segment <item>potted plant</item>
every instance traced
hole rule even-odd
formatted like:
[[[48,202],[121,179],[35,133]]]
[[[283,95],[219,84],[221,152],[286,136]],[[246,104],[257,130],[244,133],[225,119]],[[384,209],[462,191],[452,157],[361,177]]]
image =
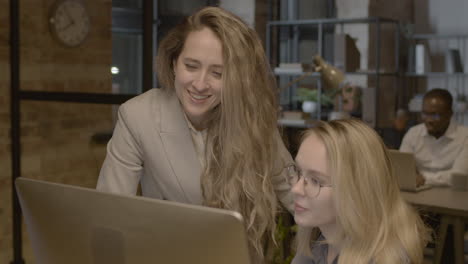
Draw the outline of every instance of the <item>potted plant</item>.
[[[317,107],[318,97],[319,99],[318,90],[316,89],[312,89],[304,87],[299,87],[297,91],[295,99],[302,102],[302,108],[303,112],[310,113],[312,113],[316,111],[318,106]],[[328,105],[333,103],[333,102],[332,98],[328,95],[322,93],[320,98],[321,100],[321,105]]]

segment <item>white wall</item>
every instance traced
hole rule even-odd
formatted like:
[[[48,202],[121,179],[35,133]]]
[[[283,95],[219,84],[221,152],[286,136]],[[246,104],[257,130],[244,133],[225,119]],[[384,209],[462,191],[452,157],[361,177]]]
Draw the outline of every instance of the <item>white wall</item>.
[[[369,26],[366,24],[348,24],[343,27],[343,32],[349,34],[352,38],[356,39],[356,45],[360,52],[361,58],[360,66],[362,70],[368,70],[368,58],[369,36]],[[369,16],[369,0],[335,0],[337,11],[337,18],[364,18]],[[354,75],[349,75],[345,77],[347,81],[352,83],[363,87],[367,87],[367,77],[363,75],[362,76]],[[336,25],[336,32],[341,32],[341,27]]]
[[[255,23],[255,0],[220,0],[220,7],[221,7],[235,14],[243,19],[246,23],[252,27],[254,27]]]
[[[464,0],[429,0],[429,22],[433,29],[438,33],[452,34],[456,34],[463,33],[468,34],[468,1]]]

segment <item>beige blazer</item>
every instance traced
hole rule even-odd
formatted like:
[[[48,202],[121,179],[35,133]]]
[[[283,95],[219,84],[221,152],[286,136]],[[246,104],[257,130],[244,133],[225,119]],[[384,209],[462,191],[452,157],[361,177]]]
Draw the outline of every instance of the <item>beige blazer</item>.
[[[188,126],[178,99],[174,93],[168,93],[158,89],[152,89],[134,98],[120,106],[118,113],[118,119],[112,137],[107,146],[107,154],[99,175],[97,189],[110,192],[134,195],[141,180],[142,195],[149,197],[199,205],[202,201],[201,187],[200,182],[201,166],[196,153]],[[283,170],[283,175],[276,176],[273,180],[278,197],[286,208],[292,211],[292,200]],[[280,141],[281,150],[279,154],[280,167],[292,162],[291,155]],[[281,140],[278,133],[278,140]]]

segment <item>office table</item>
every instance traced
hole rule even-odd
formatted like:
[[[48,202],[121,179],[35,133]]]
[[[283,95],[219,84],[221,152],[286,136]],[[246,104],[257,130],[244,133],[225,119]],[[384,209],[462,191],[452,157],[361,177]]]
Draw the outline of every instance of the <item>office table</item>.
[[[456,191],[447,187],[433,187],[433,188],[416,193],[401,191],[402,195],[406,201],[421,208],[422,209],[440,214],[442,216],[438,242],[436,243],[435,256],[435,263],[441,263],[442,253],[444,246],[448,226],[452,224],[453,228],[454,249],[455,257],[455,264],[464,264],[464,222],[468,217],[468,191]]]

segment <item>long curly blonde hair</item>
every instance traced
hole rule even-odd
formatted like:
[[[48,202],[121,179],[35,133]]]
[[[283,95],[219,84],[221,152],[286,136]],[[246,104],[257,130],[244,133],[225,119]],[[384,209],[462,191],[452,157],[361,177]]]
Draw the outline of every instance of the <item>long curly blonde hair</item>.
[[[357,120],[337,120],[326,123],[322,121],[315,127],[304,133],[303,140],[314,133],[323,143],[327,151],[328,167],[330,172],[335,205],[337,212],[338,233],[332,238],[327,238],[327,243],[337,243],[341,245],[340,255],[338,263],[354,263],[359,264],[376,263],[380,264],[407,263],[421,264],[423,260],[423,250],[429,238],[429,231],[425,226],[417,212],[406,203],[401,196],[396,176],[393,171],[386,147],[374,130],[361,121]],[[310,251],[311,244],[317,237],[318,231],[310,228],[300,228],[298,235],[299,252],[307,255]]]
[[[271,178],[280,173],[285,165],[278,161],[279,146],[277,122],[277,87],[268,64],[263,47],[256,32],[250,28],[238,17],[220,8],[214,7],[206,7],[195,13],[171,31],[160,44],[157,59],[157,71],[159,79],[164,88],[169,91],[174,91],[174,77],[173,63],[182,51],[185,39],[190,32],[208,28],[214,32],[222,44],[223,56],[223,87],[221,93],[221,103],[211,113],[208,127],[206,153],[207,163],[202,173],[201,184],[205,206],[234,210],[240,212],[245,220],[251,253],[263,259],[264,251],[263,247],[265,240],[271,240],[275,227],[275,220],[278,209],[277,200]]]

